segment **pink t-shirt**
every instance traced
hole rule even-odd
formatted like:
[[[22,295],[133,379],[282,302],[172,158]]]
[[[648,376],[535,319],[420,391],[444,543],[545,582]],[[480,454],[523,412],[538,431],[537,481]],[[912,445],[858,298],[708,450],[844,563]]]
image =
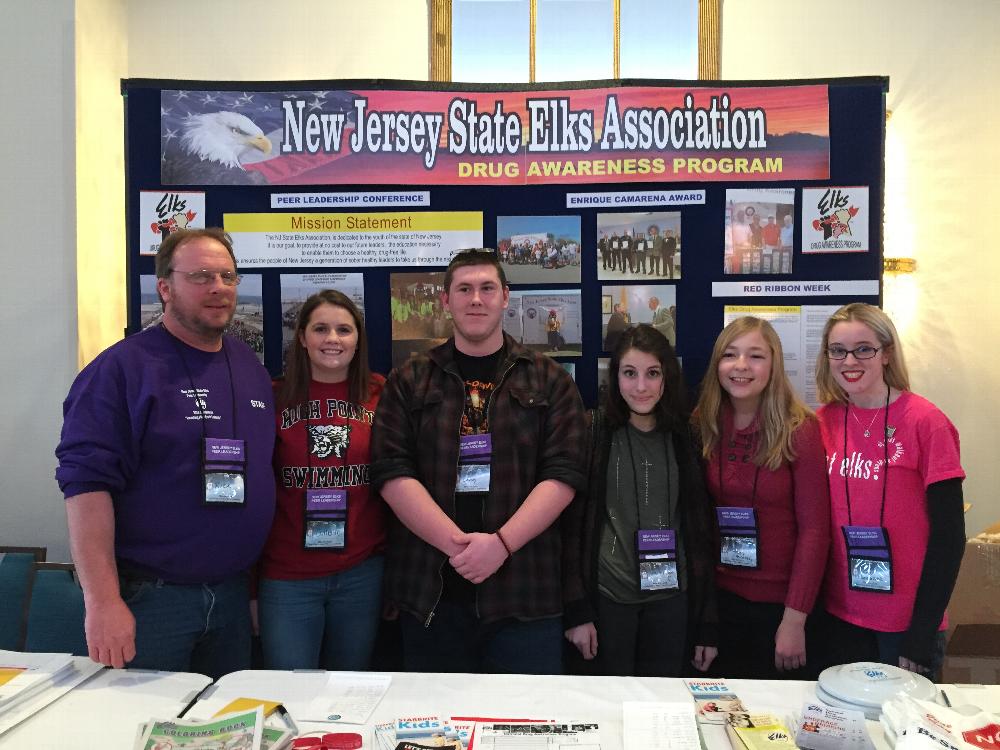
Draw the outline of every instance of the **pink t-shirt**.
[[[939,481],[966,477],[960,463],[959,433],[949,419],[926,398],[904,391],[888,409],[888,472],[883,470],[885,447],[881,438],[886,415],[878,410],[852,407],[847,415],[844,404],[835,403],[824,406],[818,412],[827,456],[830,482],[832,539],[824,586],[826,610],[842,620],[880,632],[902,632],[909,627],[927,545],[929,524],[926,508],[926,487]],[[849,589],[846,547],[841,528],[846,525],[879,526],[883,487],[886,487],[884,518],[892,554],[894,588],[891,594],[857,591]],[[850,498],[849,520],[845,476]],[[845,413],[847,433],[845,452]],[[946,616],[940,627],[948,625]],[[871,437],[863,436],[867,428]]]

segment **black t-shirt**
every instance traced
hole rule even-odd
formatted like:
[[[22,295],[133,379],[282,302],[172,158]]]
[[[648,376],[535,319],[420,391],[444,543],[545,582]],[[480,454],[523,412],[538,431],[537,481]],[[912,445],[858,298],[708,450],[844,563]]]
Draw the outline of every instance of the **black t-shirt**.
[[[504,346],[495,352],[484,356],[471,356],[455,350],[455,360],[465,385],[465,403],[459,435],[454,436],[457,441],[460,435],[489,433],[488,410],[498,375],[498,369],[504,354]],[[455,494],[455,523],[467,533],[483,532],[484,503],[488,501],[489,492],[463,492]],[[444,574],[445,586],[444,597],[454,601],[471,602],[474,598],[474,586],[454,571],[450,564],[446,564]]]

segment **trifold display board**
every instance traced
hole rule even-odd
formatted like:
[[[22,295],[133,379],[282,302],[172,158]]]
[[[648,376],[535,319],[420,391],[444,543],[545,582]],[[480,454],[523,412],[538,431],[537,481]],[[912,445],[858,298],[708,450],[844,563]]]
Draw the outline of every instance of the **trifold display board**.
[[[497,248],[512,291],[503,326],[515,339],[566,364],[588,405],[596,402],[609,351],[627,326],[651,322],[675,342],[692,393],[704,372],[714,340],[727,320],[748,312],[772,318],[782,338],[791,379],[809,401],[819,330],[832,308],[851,301],[880,302],[886,78],[764,82],[606,81],[528,86],[477,86],[377,80],[249,83],[124,80],[127,130],[128,324],[132,333],[160,319],[152,259],[163,236],[186,226],[222,226],[232,234],[242,281],[232,332],[250,344],[273,374],[279,374],[297,310],[309,293],[328,287],[340,289],[364,308],[373,370],[385,372],[412,354],[425,351],[452,334],[452,322],[439,301],[443,271],[453,253],[468,247]]]

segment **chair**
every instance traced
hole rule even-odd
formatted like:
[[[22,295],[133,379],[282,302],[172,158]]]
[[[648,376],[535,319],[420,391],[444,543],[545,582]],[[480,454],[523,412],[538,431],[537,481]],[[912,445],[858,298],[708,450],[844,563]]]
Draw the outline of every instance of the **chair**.
[[[34,579],[30,594],[24,652],[45,652],[68,653],[85,657],[88,653],[84,626],[84,601],[82,589],[76,579],[74,565],[68,564],[39,562],[34,565]]]
[[[0,649],[18,651],[22,649],[27,611],[28,593],[30,589],[34,563],[46,560],[47,549],[43,547],[22,547],[0,546],[0,624]]]

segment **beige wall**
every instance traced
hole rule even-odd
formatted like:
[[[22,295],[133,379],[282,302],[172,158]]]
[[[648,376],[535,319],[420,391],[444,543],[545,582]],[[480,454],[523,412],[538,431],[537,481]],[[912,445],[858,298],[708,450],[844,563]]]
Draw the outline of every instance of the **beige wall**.
[[[287,80],[369,78],[427,79],[427,0],[295,0],[291,2],[264,2],[253,0],[129,0],[128,9],[129,77],[223,80]],[[177,19],[178,28],[171,28],[171,19]]]
[[[872,75],[890,76],[887,105],[892,112],[887,134],[886,199],[886,254],[917,258],[918,273],[886,289],[885,305],[901,328],[914,389],[934,401],[951,417],[961,433],[966,499],[974,504],[967,517],[967,529],[972,535],[1000,518],[1000,462],[996,457],[1000,412],[999,271],[991,245],[997,233],[995,215],[1000,199],[1000,184],[995,173],[1000,157],[995,124],[1000,116],[1000,53],[995,34],[1000,25],[1000,4],[992,0],[959,0],[946,6],[927,0],[842,0],[834,8],[796,0],[726,0],[723,11],[722,78],[755,79]]]
[[[57,551],[57,559],[65,559],[66,523],[54,478],[55,459],[53,453],[61,425],[61,403],[76,371],[77,329],[76,305],[74,141],[74,9],[72,0],[36,0],[32,2],[5,2],[0,27],[0,103],[0,163],[4,172],[0,185],[0,337],[3,349],[0,364],[0,544],[48,545]]]

